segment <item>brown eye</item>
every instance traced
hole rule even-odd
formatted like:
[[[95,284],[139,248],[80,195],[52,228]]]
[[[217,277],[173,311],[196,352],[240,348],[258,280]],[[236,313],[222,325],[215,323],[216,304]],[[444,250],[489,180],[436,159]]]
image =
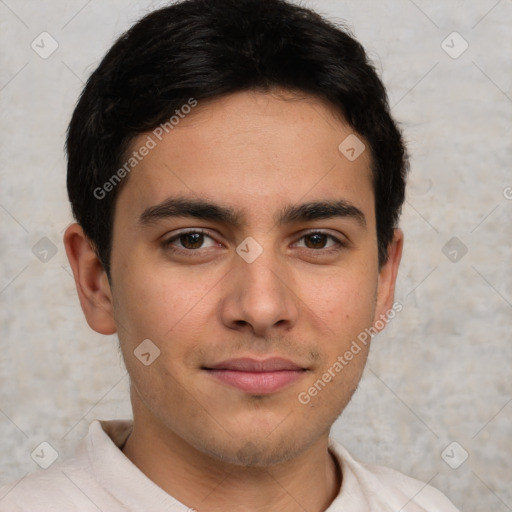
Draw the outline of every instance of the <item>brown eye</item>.
[[[199,250],[211,248],[217,245],[214,239],[206,233],[199,230],[191,230],[189,231],[179,233],[167,240],[163,241],[162,245],[164,249],[172,251],[178,251],[191,253],[194,252],[199,252]]]
[[[188,233],[180,235],[179,239],[182,246],[187,249],[198,249],[203,245],[204,241],[204,235],[200,233]]]
[[[298,240],[297,246],[302,248],[320,252],[321,250],[323,255],[328,252],[335,252],[347,247],[347,243],[328,233],[318,231],[316,232],[311,232],[304,235]]]
[[[322,249],[326,247],[327,242],[330,237],[328,235],[321,233],[313,233],[315,234],[307,235],[304,238],[306,247],[312,249]]]

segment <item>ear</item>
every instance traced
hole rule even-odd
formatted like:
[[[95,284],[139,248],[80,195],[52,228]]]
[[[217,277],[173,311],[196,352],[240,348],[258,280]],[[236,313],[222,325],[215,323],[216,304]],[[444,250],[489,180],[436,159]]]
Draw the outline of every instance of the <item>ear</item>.
[[[378,320],[382,320],[393,307],[394,299],[395,285],[402,254],[404,237],[403,232],[399,229],[395,229],[392,241],[388,247],[388,260],[381,268],[379,272],[376,310],[374,320],[374,327]],[[383,330],[384,326],[380,329],[375,327],[377,331]],[[387,323],[381,321],[380,323],[385,325]]]
[[[90,241],[85,235],[81,226],[74,222],[66,229],[63,240],[69,262],[72,269],[81,306],[89,326],[98,333],[109,335],[116,332],[116,324],[114,318],[113,304],[111,288],[105,271]]]

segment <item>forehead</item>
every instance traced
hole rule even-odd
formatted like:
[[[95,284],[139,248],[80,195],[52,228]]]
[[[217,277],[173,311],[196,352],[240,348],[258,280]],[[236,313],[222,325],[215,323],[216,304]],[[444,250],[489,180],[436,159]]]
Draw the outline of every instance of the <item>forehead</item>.
[[[143,146],[152,146],[130,174],[119,195],[116,213],[137,215],[149,206],[162,202],[169,196],[185,196],[211,200],[228,205],[238,210],[260,216],[272,210],[272,215],[285,204],[312,201],[346,199],[373,215],[373,193],[370,151],[364,149],[355,160],[353,152],[346,153],[346,140],[353,146],[354,140],[361,145],[354,148],[358,154],[364,146],[363,138],[353,139],[356,135],[348,124],[326,102],[307,96],[298,96],[288,93],[243,92],[200,103],[191,111],[173,119],[173,124],[141,135],[132,141],[129,153],[136,152]]]

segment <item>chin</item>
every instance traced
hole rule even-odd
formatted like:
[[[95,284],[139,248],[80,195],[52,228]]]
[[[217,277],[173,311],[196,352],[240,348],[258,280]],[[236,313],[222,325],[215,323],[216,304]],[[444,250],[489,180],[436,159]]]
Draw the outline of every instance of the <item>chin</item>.
[[[318,433],[299,428],[293,429],[283,429],[279,435],[277,429],[270,435],[262,430],[249,432],[237,432],[223,439],[216,438],[204,439],[195,439],[195,448],[212,458],[229,464],[251,468],[264,468],[288,462],[296,457],[306,450],[317,441],[319,437]],[[301,432],[301,436],[297,438],[297,432]]]
[[[286,445],[266,440],[243,441],[235,446],[231,443],[229,447],[209,446],[204,448],[206,453],[211,457],[222,461],[226,463],[249,468],[264,468],[287,462],[297,456],[302,450],[290,444]]]

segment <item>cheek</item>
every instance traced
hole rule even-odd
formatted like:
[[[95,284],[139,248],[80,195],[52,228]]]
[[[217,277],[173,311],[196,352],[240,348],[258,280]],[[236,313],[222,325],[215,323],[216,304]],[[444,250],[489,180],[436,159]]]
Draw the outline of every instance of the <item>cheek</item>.
[[[183,271],[162,267],[155,269],[130,266],[135,270],[127,273],[117,291],[118,300],[115,308],[116,320],[120,326],[118,334],[126,366],[134,384],[147,399],[158,389],[169,389],[169,384],[175,381],[173,388],[181,389],[190,377],[190,372],[196,370],[204,350],[212,345],[212,335],[218,322],[216,305],[220,301],[219,292],[222,288],[222,276],[212,275],[203,271]],[[134,355],[141,342],[147,339],[151,340],[158,349],[158,358],[149,366],[144,366]]]
[[[116,317],[119,323],[126,325],[126,329],[130,338],[153,338],[163,340],[171,336],[174,331],[184,324],[190,324],[193,330],[197,323],[193,321],[199,315],[208,315],[208,309],[212,298],[208,296],[214,289],[218,280],[204,273],[200,279],[196,279],[189,273],[163,268],[157,270],[145,269],[130,265],[131,269],[126,276],[121,276],[120,286],[114,289]]]
[[[304,301],[319,319],[336,334],[342,334],[343,339],[357,331],[363,329],[371,324],[376,306],[377,280],[375,271],[364,268],[357,272],[344,272],[339,270],[320,280],[316,279],[303,285],[302,297],[306,297]]]

